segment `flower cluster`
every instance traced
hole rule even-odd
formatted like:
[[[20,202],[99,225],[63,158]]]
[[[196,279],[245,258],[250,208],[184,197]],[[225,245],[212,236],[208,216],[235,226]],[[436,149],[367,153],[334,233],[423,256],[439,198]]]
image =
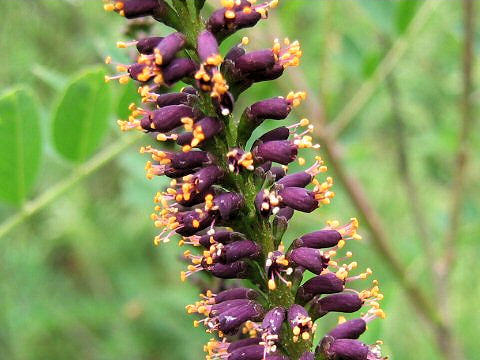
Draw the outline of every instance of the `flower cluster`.
[[[367,345],[357,340],[372,319],[386,317],[378,302],[383,298],[376,280],[364,291],[355,290],[350,284],[369,278],[372,270],[359,271],[350,251],[345,251],[348,241],[359,240],[357,219],[351,219],[345,226],[331,220],[321,229],[293,240],[287,249],[282,238],[295,211],[309,213],[330,202],[334,196],[332,177],[320,178],[328,169],[318,155],[314,163],[303,171],[290,173],[287,166],[296,160],[301,166],[307,162],[298,155],[301,149],[318,149],[311,135],[313,127],[306,118],[288,126],[279,126],[252,140],[252,132],[266,120],[284,120],[307,96],[302,91],[254,102],[236,119],[233,113],[238,97],[255,83],[277,79],[290,66],[297,66],[302,53],[298,42],[274,40],[272,48],[247,51],[249,40],[245,36],[223,56],[218,47],[225,38],[266,18],[278,1],[258,3],[254,0],[221,0],[222,8],[213,11],[205,21],[200,14],[205,1],[174,0],[171,5],[165,0],[108,0],[104,6],[107,11],[114,11],[129,19],[151,16],[176,30],[170,34],[117,43],[120,48],[135,47],[138,54],[133,64],[115,64],[119,75],[107,77],[106,82],[117,78],[122,85],[132,79],[138,82],[142,105],[130,104],[130,118],[118,122],[121,130],[138,130],[151,135],[154,141],[172,143],[166,151],[150,145],[139,150],[151,157],[146,166],[147,179],[165,175],[171,179],[170,186],[154,195],[155,209],[151,217],[160,231],[153,241],[157,245],[179,236],[179,245],[188,247],[183,256],[190,263],[181,275],[182,280],[202,271],[220,279],[248,279],[256,288],[222,285],[223,289],[205,291],[197,302],[186,307],[188,313],[199,316],[193,325],[201,326],[214,337],[205,346],[206,358],[212,360],[227,359],[231,360],[290,359],[365,360],[382,359],[379,344]],[[316,321],[330,313],[353,313],[363,309],[363,315],[347,320],[341,315],[338,325],[325,335],[318,346],[313,345]],[[180,81],[187,85],[178,92],[167,92]],[[108,57],[106,63],[115,63]]]

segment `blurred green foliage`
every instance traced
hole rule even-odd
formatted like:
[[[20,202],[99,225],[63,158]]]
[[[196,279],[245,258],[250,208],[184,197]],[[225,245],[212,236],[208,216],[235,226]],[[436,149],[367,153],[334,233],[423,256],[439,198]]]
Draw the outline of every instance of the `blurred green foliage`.
[[[151,242],[155,230],[149,219],[153,194],[163,185],[161,180],[146,181],[143,168],[145,159],[133,147],[0,239],[0,359],[199,359],[206,335],[191,326],[192,319],[185,314],[184,305],[196,300],[197,288],[179,282],[180,250],[173,244],[154,249]],[[75,90],[96,99],[89,108],[74,108],[79,94],[65,92],[69,83],[110,54],[121,62],[128,58],[114,47],[115,41],[129,39],[124,33],[124,20],[103,12],[101,1],[79,0],[3,0],[0,27],[0,78],[6,95],[0,99],[1,132],[5,121],[16,119],[27,145],[23,164],[15,163],[15,151],[9,151],[11,134],[1,141],[0,190],[0,219],[6,219],[18,209],[8,204],[34,198],[71,174],[78,163],[120,138],[114,119],[126,116],[125,108],[133,98],[134,88],[114,85],[104,88],[100,73],[96,86],[93,75],[88,78],[86,87]],[[448,216],[447,207],[460,118],[462,20],[460,3],[443,1],[418,34],[393,72],[399,88],[398,100],[406,125],[408,154],[436,251],[440,253]],[[323,1],[287,0],[271,13],[277,22],[262,22],[254,31],[249,49],[264,46],[276,37],[287,36],[301,40],[304,52],[301,66],[313,90],[322,97],[328,119],[334,118],[374,71],[385,54],[387,45],[404,34],[422,1]],[[383,83],[339,139],[344,149],[347,169],[362,180],[372,203],[388,226],[390,242],[406,265],[409,276],[435,297],[424,273],[436,255],[424,256],[410,211],[409,198],[400,180],[395,132],[389,95]],[[480,140],[478,130],[472,134],[471,170],[468,177],[461,232],[457,240],[458,265],[453,271],[451,316],[467,359],[478,359],[478,333],[480,297],[477,238],[480,234],[480,189],[478,179]],[[381,337],[385,342],[385,352],[393,359],[435,359],[441,357],[429,329],[409,303],[384,262],[371,248],[367,233],[363,232],[365,241],[351,245],[361,268],[372,267],[386,295],[383,304],[389,318],[372,323],[363,340],[372,342]],[[341,185],[337,185],[334,203],[308,215],[296,215],[285,238],[291,240],[302,233],[322,227],[326,219],[335,218],[343,222],[357,215]],[[237,105],[237,113],[255,100],[280,94],[282,90],[268,82],[250,89]],[[24,166],[25,185],[17,195],[9,184],[19,166]],[[17,108],[3,106],[17,85],[31,90],[16,99],[22,102]],[[333,315],[319,323],[319,333],[331,327],[336,319]],[[40,118],[40,130],[36,130],[36,118]],[[228,40],[225,49],[239,38]],[[276,124],[269,122],[259,132]],[[169,31],[158,25],[159,33]],[[292,82],[291,90],[301,90]],[[474,93],[475,106],[480,97]],[[308,101],[317,101],[313,93]],[[39,167],[38,181],[33,184]]]

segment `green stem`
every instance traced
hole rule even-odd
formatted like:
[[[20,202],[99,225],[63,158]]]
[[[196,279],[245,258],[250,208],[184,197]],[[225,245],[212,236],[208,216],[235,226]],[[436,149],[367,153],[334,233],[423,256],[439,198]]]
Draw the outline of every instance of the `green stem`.
[[[226,161],[226,153],[231,149],[244,144],[238,136],[237,128],[234,124],[233,116],[220,116],[225,124],[224,133],[214,139],[213,143],[204,147],[215,156],[219,165],[223,167],[226,174],[223,185],[227,190],[239,192],[244,196],[246,205],[244,212],[235,222],[236,227],[250,239],[262,245],[262,255],[256,262],[256,266],[252,266],[252,281],[262,280],[258,285],[265,295],[268,309],[278,306],[288,309],[296,301],[291,288],[282,283],[273,291],[268,290],[266,282],[268,277],[265,271],[265,261],[269,253],[275,250],[275,242],[272,226],[268,219],[258,216],[255,206],[255,198],[258,190],[255,185],[253,172],[247,172],[236,174],[229,172]],[[305,351],[309,351],[312,346],[312,341],[305,341],[293,342],[291,329],[285,327],[280,344],[283,351],[292,359],[298,359]],[[196,38],[203,29],[204,25],[194,12],[190,11],[189,16],[183,22],[188,39],[196,46]],[[198,105],[205,114],[218,117],[213,103],[209,94],[201,93],[200,100]],[[187,5],[180,0],[177,9],[183,16],[189,11]],[[189,52],[191,57],[198,61],[198,55]]]
[[[128,148],[138,140],[142,136],[139,134],[136,136],[131,136],[124,139],[126,140],[120,140],[114,143],[85,163],[79,166],[72,171],[70,176],[62,180],[51,187],[35,199],[28,202],[16,213],[0,224],[0,238],[4,236],[17,226],[48,205],[75,185],[104,166],[119,155],[123,151]]]

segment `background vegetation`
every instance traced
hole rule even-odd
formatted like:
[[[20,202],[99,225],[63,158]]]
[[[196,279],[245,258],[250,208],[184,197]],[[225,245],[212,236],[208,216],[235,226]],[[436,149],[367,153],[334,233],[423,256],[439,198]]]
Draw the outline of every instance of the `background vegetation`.
[[[115,49],[116,40],[125,40],[123,19],[103,12],[100,0],[1,0],[0,50],[0,198],[0,359],[199,359],[206,336],[192,326],[183,306],[196,298],[195,286],[179,282],[179,249],[173,244],[154,249],[151,241],[155,231],[149,219],[153,195],[162,185],[160,180],[147,181],[144,176],[144,159],[136,150],[140,145],[135,134],[120,134],[114,120],[125,115],[125,108],[134,94],[134,87],[102,84],[105,70],[100,65],[107,54],[124,61],[129,53]],[[334,203],[309,215],[296,214],[286,240],[319,227],[328,219],[348,220],[352,216],[360,217],[365,240],[352,245],[360,266],[373,268],[385,294],[383,305],[389,317],[372,323],[364,341],[385,340],[384,351],[394,359],[479,359],[480,292],[479,271],[480,199],[479,172],[480,136],[474,120],[479,98],[475,68],[479,46],[473,26],[478,15],[471,9],[463,10],[462,1],[324,1],[286,0],[251,35],[250,50],[270,46],[273,38],[287,36],[301,40],[304,52],[301,68],[292,70],[288,79],[257,86],[243,96],[237,111],[256,100],[309,87],[309,100],[290,121],[306,114],[319,126],[318,138],[337,184]],[[337,319],[330,317],[320,323],[320,334]],[[461,155],[459,146],[468,156],[464,168]],[[169,31],[156,25],[155,34]]]

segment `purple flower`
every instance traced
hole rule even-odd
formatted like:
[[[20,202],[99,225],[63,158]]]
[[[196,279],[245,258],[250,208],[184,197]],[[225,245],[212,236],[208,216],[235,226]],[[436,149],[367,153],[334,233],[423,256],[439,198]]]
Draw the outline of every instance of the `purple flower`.
[[[297,294],[302,300],[306,302],[312,299],[315,295],[338,293],[344,291],[344,281],[338,278],[335,273],[325,273],[312,278],[307,281],[298,289]]]
[[[108,11],[117,11],[123,16],[129,19],[153,15],[154,10],[159,7],[159,1],[155,0],[114,0],[104,5],[104,9]]]
[[[147,55],[149,55],[153,54],[155,48],[163,39],[163,37],[153,36],[155,37],[148,37],[141,39],[136,42],[136,47],[139,53]]]
[[[362,318],[357,318],[359,319],[354,319],[343,322],[338,325],[332,330],[327,334],[335,339],[356,339],[366,331],[367,326],[366,321]]]
[[[182,118],[188,117],[190,118],[194,117],[193,109],[191,107],[184,105],[170,105],[157,110],[152,111],[149,115],[143,118],[141,124],[142,128],[148,131],[154,131],[167,132],[172,130],[182,125]]]
[[[281,330],[282,325],[285,320],[286,316],[286,312],[284,308],[280,307],[275,307],[267,312],[264,318],[261,326],[264,332],[268,333],[270,335],[279,335]]]
[[[181,92],[179,93],[170,93],[162,94],[157,96],[156,101],[157,106],[162,107],[172,105],[182,105],[180,104],[186,105],[189,103],[189,99],[193,96],[186,93]]]
[[[315,248],[319,249],[332,247],[337,245],[342,238],[341,234],[336,230],[325,229],[327,230],[320,230],[316,231],[303,235],[298,239],[294,241],[295,247],[306,247]]]
[[[306,189],[298,187],[289,187],[278,191],[283,205],[290,207],[296,210],[304,212],[309,213],[313,211],[318,208],[319,204],[315,197],[315,193]]]
[[[248,240],[241,240],[225,245],[222,250],[220,257],[219,255],[220,260],[226,263],[230,263],[238,260],[244,258],[254,258],[258,257],[261,253],[261,247],[257,244],[252,241]]]
[[[363,306],[364,302],[362,298],[356,293],[350,292],[342,292],[344,293],[335,294],[320,298],[321,299],[316,300],[312,306],[317,318],[325,315],[330,312],[337,312],[352,313],[357,311]]]
[[[302,247],[304,248],[298,248],[293,250],[287,255],[289,259],[297,265],[299,265],[307,269],[316,274],[320,274],[323,270],[327,268],[330,259],[325,256],[323,252],[316,249]]]
[[[271,68],[275,63],[275,56],[271,49],[266,49],[247,53],[241,56],[236,59],[235,64],[236,69],[242,73],[247,74],[253,73],[264,70],[267,68]]]
[[[209,31],[205,30],[198,35],[197,42],[198,46],[197,49],[199,56],[201,60],[205,65],[209,65],[216,66],[220,65],[222,61],[222,57],[219,54],[219,50],[217,41],[214,35]]]
[[[197,65],[192,60],[184,58],[178,58],[172,60],[169,64],[162,69],[162,73],[163,81],[166,85],[170,86],[174,84],[182,79],[186,77],[192,77],[197,69]]]
[[[314,354],[311,352],[306,352],[303,354],[302,355],[299,360],[314,360]]]
[[[305,341],[311,339],[312,335],[315,331],[315,326],[306,309],[301,306],[297,304],[293,304],[288,310],[288,314],[287,316],[288,322],[292,330],[293,334],[293,341],[296,342],[301,339]]]
[[[164,66],[170,63],[173,59],[178,51],[180,51],[184,46],[186,42],[185,35],[179,32],[175,32],[163,38],[154,49],[155,64]],[[156,1],[157,0],[151,0]]]
[[[253,149],[252,153],[254,157],[255,161],[259,162],[259,163],[263,162],[268,161],[276,162],[285,165],[287,165],[295,160],[297,155],[298,149],[296,145],[292,142],[288,140],[278,140],[274,141],[269,141],[260,143]]]

